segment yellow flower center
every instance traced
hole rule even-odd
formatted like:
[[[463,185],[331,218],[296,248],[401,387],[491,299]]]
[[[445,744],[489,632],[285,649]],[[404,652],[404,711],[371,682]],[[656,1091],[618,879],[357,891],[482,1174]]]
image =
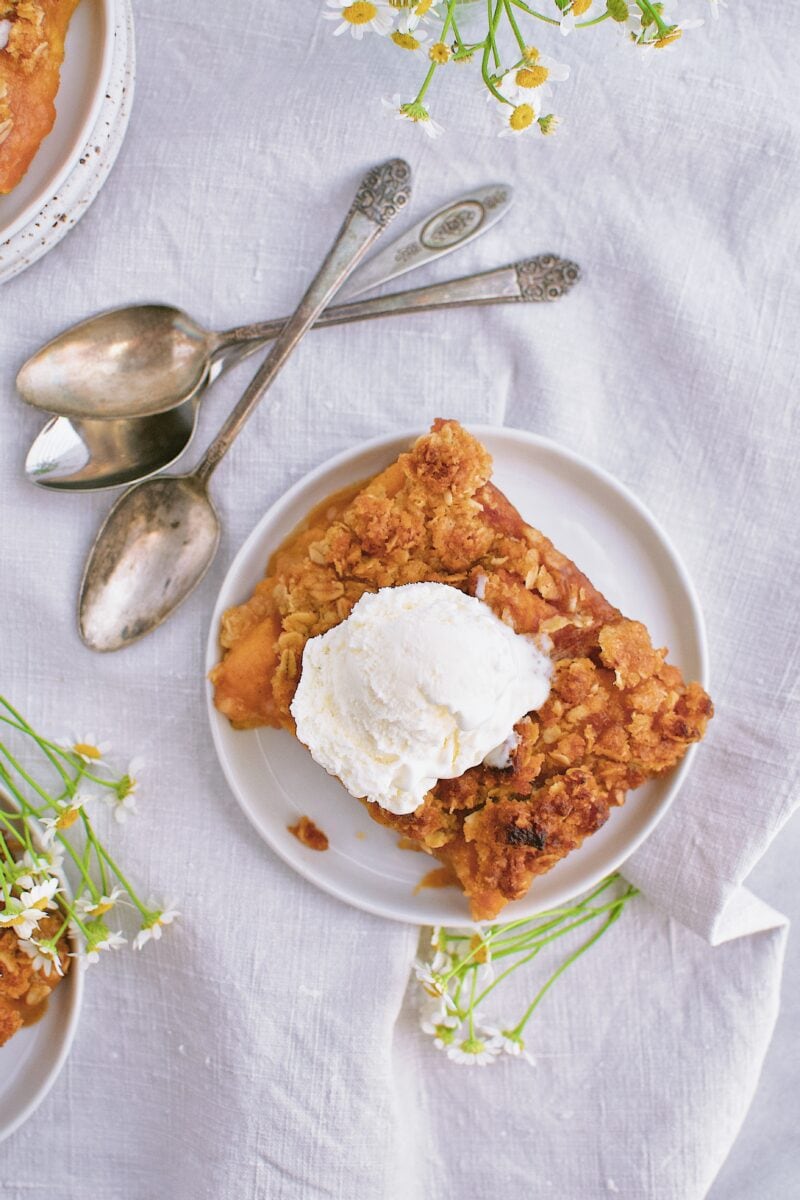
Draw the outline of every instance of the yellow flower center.
[[[102,756],[100,751],[97,747],[87,743],[76,743],[73,747],[74,752],[86,758],[95,759],[100,759]]]
[[[67,811],[60,816],[57,822],[57,827],[60,829],[68,829],[78,820],[79,810],[76,808]]]
[[[682,31],[680,29],[676,28],[669,31],[662,37],[656,40],[654,44],[656,48],[664,48],[680,38],[682,35]]]
[[[472,953],[471,957],[473,962],[479,963],[483,963],[487,962],[487,950],[482,938],[478,935],[473,935],[470,940],[469,946]]]
[[[549,71],[546,67],[533,65],[535,66],[524,67],[518,70],[515,77],[516,84],[521,88],[532,89],[540,86],[546,81],[549,76]]]
[[[593,0],[573,0],[572,9],[573,16],[580,16],[586,13],[591,6]]]
[[[102,903],[100,902],[90,907],[89,912],[92,917],[99,917],[105,914],[113,908],[113,902],[107,902]]]
[[[534,63],[540,58],[540,51],[534,46],[529,46],[525,48],[524,55],[525,60],[529,65]]]
[[[420,44],[419,40],[411,34],[397,31],[391,34],[391,39],[394,43],[402,48],[413,51],[419,48]]]
[[[449,47],[444,42],[437,42],[430,48],[429,57],[432,61],[442,65],[447,62],[451,55]]]
[[[38,910],[42,911],[46,909],[48,901],[48,897],[42,897],[35,901],[32,907]]]
[[[415,16],[423,16],[431,9],[434,0],[419,0],[414,9]]]
[[[526,129],[533,123],[534,117],[534,113],[532,107],[527,104],[516,106],[509,119],[509,126],[516,131],[520,131]]]
[[[355,0],[355,2],[350,4],[342,10],[342,16],[345,21],[354,25],[359,25],[366,24],[373,20],[377,14],[377,6],[369,0]]]
[[[9,918],[3,917],[3,926],[8,927],[13,927],[20,926],[25,922],[25,918],[21,912]]]

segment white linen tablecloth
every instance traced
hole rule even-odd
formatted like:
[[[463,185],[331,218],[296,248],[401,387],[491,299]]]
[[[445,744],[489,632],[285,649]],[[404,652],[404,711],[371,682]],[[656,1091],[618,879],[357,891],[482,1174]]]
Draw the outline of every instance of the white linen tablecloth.
[[[749,1107],[776,1018],[786,931],[784,920],[741,886],[791,812],[798,790],[797,322],[798,38],[784,35],[786,5],[735,6],[644,68],[611,28],[539,44],[574,67],[556,97],[569,122],[563,139],[497,139],[482,98],[463,76],[444,80],[436,113],[448,132],[437,144],[380,113],[380,95],[402,90],[409,65],[391,46],[333,38],[317,4],[139,0],[137,98],[127,141],[109,183],[81,225],[51,254],[0,290],[2,574],[2,690],[41,727],[57,733],[77,725],[148,761],[138,819],[115,831],[121,857],[152,892],[176,896],[184,917],[161,943],[102,964],[89,978],[81,1027],[66,1070],[38,1114],[0,1149],[0,1192],[5,1200],[331,1198],[449,1200],[453,1197],[697,1200],[707,1194]],[[658,830],[625,867],[645,895],[552,992],[529,1031],[536,1067],[510,1060],[470,1073],[447,1061],[418,1030],[406,989],[418,931],[349,909],[297,877],[257,839],[229,793],[211,746],[203,699],[203,651],[212,601],[236,549],[268,504],[313,465],[368,436],[429,423],[437,414],[537,430],[587,455],[630,485],[669,531],[696,581],[708,625],[717,715],[685,788]],[[41,421],[14,398],[18,364],[45,338],[93,310],[138,299],[174,301],[215,329],[290,310],[336,230],[363,168],[399,152],[416,172],[412,221],[468,186],[506,178],[518,189],[515,210],[493,233],[413,280],[445,278],[551,249],[577,259],[586,277],[566,302],[544,309],[508,308],[416,317],[315,334],[291,362],[214,481],[225,532],[211,576],[164,629],[123,654],[93,657],[78,641],[73,612],[82,563],[109,497],[38,493],[23,478],[20,462]],[[203,446],[245,384],[250,365],[222,380],[204,402],[197,446]],[[765,1165],[759,1196],[783,1194]]]

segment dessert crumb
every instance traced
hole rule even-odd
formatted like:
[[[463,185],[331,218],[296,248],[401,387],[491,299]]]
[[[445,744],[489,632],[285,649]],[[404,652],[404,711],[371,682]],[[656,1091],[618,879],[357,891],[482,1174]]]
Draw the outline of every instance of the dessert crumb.
[[[329,840],[326,834],[308,817],[304,815],[299,818],[298,822],[294,825],[287,826],[288,830],[304,845],[311,849],[318,851],[328,850]]]
[[[413,890],[414,895],[418,894],[423,888],[439,888],[451,886],[457,886],[457,880],[453,872],[449,866],[442,866],[444,867],[435,868],[427,872],[417,884]]]

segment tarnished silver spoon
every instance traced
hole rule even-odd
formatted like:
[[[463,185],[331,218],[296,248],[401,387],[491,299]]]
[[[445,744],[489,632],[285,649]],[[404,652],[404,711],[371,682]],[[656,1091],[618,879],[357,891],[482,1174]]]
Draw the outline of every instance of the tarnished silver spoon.
[[[294,313],[281,331],[267,357],[194,471],[184,476],[159,476],[130,488],[112,508],[91,549],[82,580],[79,608],[79,629],[86,646],[99,651],[117,650],[140,638],[162,623],[204,577],[215,555],[220,537],[220,522],[207,491],[211,475],[305,333],[378,236],[410,198],[410,169],[405,161],[396,158],[369,171],[362,182],[349,213],[325,261]]]
[[[53,417],[33,442],[24,466],[29,479],[40,486],[55,490],[97,490],[129,484],[166,468],[184,452],[193,436],[200,400],[200,394],[180,406],[147,417],[104,420],[84,420]],[[566,293],[579,278],[578,265],[553,255],[540,255],[506,267],[369,300],[331,307],[316,322],[314,328],[379,317],[454,307],[504,303],[553,301]],[[282,320],[264,326],[273,338],[285,324]],[[239,353],[251,354],[261,343],[250,344]]]
[[[199,396],[227,366],[276,337],[287,318],[242,326],[219,333],[207,330],[184,311],[165,304],[139,304],[104,311],[62,331],[27,360],[17,375],[17,387],[25,402],[50,413],[87,420],[139,417],[166,411]],[[492,228],[510,208],[514,190],[507,184],[491,184],[473,189],[426,216],[353,272],[342,292],[348,299],[457,250]]]

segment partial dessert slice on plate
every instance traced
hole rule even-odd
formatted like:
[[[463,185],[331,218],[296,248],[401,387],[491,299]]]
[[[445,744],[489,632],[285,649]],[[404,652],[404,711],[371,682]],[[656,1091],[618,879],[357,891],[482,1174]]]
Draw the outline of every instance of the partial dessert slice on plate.
[[[58,91],[67,29],[78,0],[0,0],[0,195],[10,192],[22,179],[42,141],[56,122],[55,98]]]
[[[344,621],[363,592],[418,582],[442,582],[479,598],[518,633],[535,635],[554,660],[551,693],[542,707],[518,722],[510,767],[474,766],[456,779],[440,780],[414,812],[400,816],[365,801],[371,815],[446,864],[468,897],[474,919],[492,919],[508,901],[521,898],[533,882],[602,825],[630,788],[670,769],[703,734],[713,707],[699,683],[685,683],[679,670],[665,661],[667,651],[653,649],[645,626],[623,616],[547,538],[529,525],[490,480],[491,460],[487,450],[455,421],[436,421],[431,431],[375,478],[321,504],[272,556],[264,579],[247,602],[224,613],[221,631],[222,661],[211,673],[217,707],[238,729],[266,725],[295,731],[290,706],[297,686],[306,641]]]

